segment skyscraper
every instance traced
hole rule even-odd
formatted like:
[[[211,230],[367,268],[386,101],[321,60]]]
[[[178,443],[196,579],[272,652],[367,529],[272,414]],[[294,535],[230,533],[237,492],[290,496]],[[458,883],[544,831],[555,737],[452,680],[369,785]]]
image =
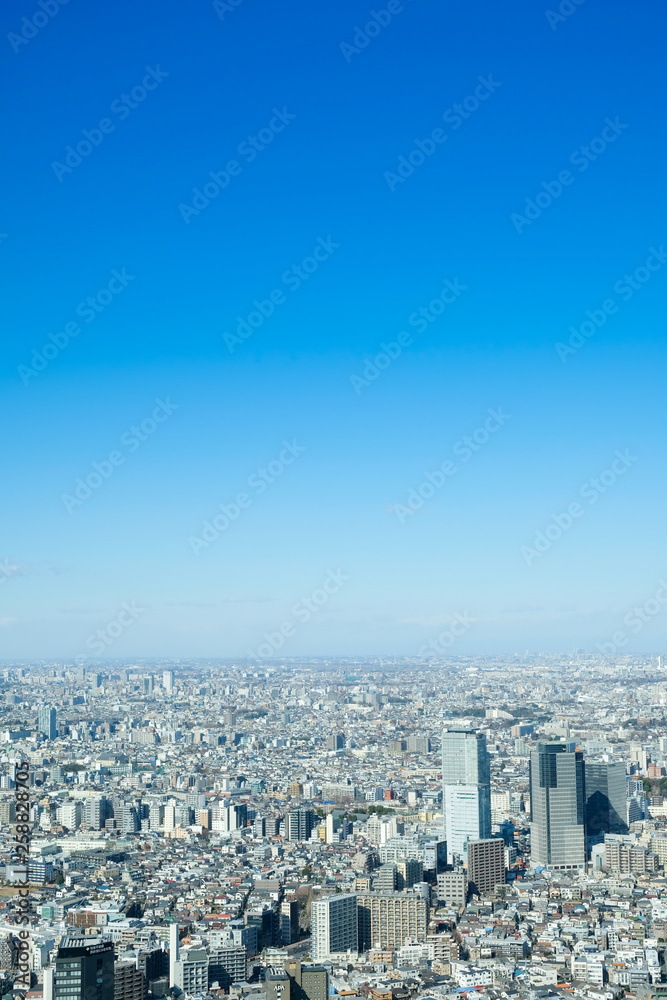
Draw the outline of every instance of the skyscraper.
[[[605,834],[624,834],[628,832],[627,817],[626,768],[623,762],[610,763],[605,761],[585,760],[586,832],[590,844],[601,843]]]
[[[56,740],[57,730],[57,716],[56,709],[45,706],[39,709],[38,720],[38,728],[41,733],[45,735],[48,740]]]
[[[467,730],[451,730],[443,732],[442,745],[443,771],[443,794],[445,818],[445,838],[447,842],[448,859],[450,863],[457,857],[465,859],[467,840],[489,839],[491,832],[490,787],[490,774],[489,759],[484,734]]]
[[[567,745],[561,742],[540,742],[531,753],[529,766],[531,807],[531,859],[534,866],[543,866],[557,870],[584,869],[586,861],[585,824],[585,777],[583,753],[578,750],[568,750]]]
[[[315,962],[329,959],[331,955],[357,951],[358,943],[357,920],[357,896],[353,894],[337,894],[313,901],[311,911],[311,957]]]
[[[172,693],[174,685],[174,672],[170,670],[164,670],[163,673],[163,685],[164,689],[168,694]]]
[[[108,939],[73,936],[68,934],[64,938],[58,950],[55,962],[53,982],[53,1000],[114,1000],[114,951],[112,942]]]

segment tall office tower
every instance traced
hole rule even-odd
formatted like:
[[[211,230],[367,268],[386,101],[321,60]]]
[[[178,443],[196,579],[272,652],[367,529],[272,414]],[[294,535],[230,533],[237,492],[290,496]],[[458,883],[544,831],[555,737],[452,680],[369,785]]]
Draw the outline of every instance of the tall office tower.
[[[490,787],[490,768],[485,736],[481,733],[464,730],[451,730],[443,732],[442,743],[443,771],[443,794],[445,817],[445,838],[447,842],[448,859],[451,864],[456,858],[465,860],[467,840],[489,839],[491,832]]]
[[[163,686],[167,694],[171,694],[173,690],[174,686],[174,672],[170,670],[164,670],[163,673]]]
[[[152,694],[154,689],[154,680],[153,675],[147,675],[143,677],[142,682],[143,694],[148,695]]]
[[[294,809],[285,814],[285,822],[286,838],[290,841],[304,841],[309,839],[313,828],[313,824],[314,814],[312,810],[307,808]]]
[[[331,955],[344,954],[349,951],[356,953],[358,940],[357,925],[357,896],[353,894],[338,894],[313,901],[311,909],[311,956],[314,961],[328,960]]]
[[[566,744],[561,742],[539,742],[530,755],[529,772],[531,807],[531,861],[534,866],[543,866],[557,870],[584,869],[586,862],[585,825],[585,777],[583,753],[578,750],[568,750]]]
[[[505,844],[503,838],[493,838],[475,841],[469,841],[467,853],[468,880],[472,890],[480,895],[493,891],[496,885],[505,884]]]
[[[144,974],[137,966],[135,961],[117,962],[114,967],[114,1000],[145,1000],[147,993],[147,986]]]
[[[585,760],[586,832],[591,844],[602,842],[605,834],[624,834],[628,833],[627,816],[626,773],[625,763],[620,762],[610,763],[602,761]]]
[[[53,1000],[114,1000],[114,950],[112,942],[108,939],[77,936],[67,934],[63,939],[57,953],[54,970]]]
[[[45,735],[48,740],[56,740],[57,728],[57,714],[55,708],[43,707],[39,709],[38,718],[38,726],[39,732]]]
[[[379,949],[400,948],[408,938],[425,943],[428,928],[429,914],[429,902],[420,893],[413,890],[404,892],[361,892],[357,894],[359,950]]]

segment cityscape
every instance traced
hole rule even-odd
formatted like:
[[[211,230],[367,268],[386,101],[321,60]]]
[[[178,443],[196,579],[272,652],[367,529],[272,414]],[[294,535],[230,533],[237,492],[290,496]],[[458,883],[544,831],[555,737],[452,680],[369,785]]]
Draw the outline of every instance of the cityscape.
[[[220,661],[10,665],[0,673],[1,969],[4,997],[20,993],[35,1000],[148,1000],[231,997],[235,1000],[324,1000],[333,995],[371,1000],[457,1000],[468,995],[535,1000],[581,996],[592,1000],[649,999],[666,994],[667,876],[667,672],[661,656],[613,659],[582,653],[567,657],[452,658],[439,661],[287,661],[260,666]]]
[[[666,4],[650,0],[147,0],[6,0],[0,7],[2,156],[0,399],[0,1000],[667,1000],[667,533],[665,282],[667,278],[665,75]]]

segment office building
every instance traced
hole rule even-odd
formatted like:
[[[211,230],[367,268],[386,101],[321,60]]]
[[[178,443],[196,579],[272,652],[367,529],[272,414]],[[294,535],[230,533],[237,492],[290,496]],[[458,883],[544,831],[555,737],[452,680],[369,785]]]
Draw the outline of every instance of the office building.
[[[443,775],[443,794],[445,818],[445,838],[447,842],[448,859],[450,864],[457,860],[465,860],[467,840],[489,839],[491,832],[490,785],[490,768],[485,736],[481,733],[465,730],[451,730],[443,732],[442,747]]]
[[[529,774],[531,805],[531,861],[534,867],[541,866],[556,870],[584,869],[586,861],[585,824],[585,777],[583,753],[576,749],[570,750],[564,742],[539,742],[530,755]]]
[[[172,694],[174,687],[174,672],[170,670],[164,670],[163,673],[163,688],[167,694]]]
[[[364,951],[371,949],[383,950],[400,948],[409,937],[420,942],[425,942],[428,927],[429,909],[428,902],[419,892],[363,892],[357,894],[359,950]]]
[[[349,952],[356,953],[358,949],[357,916],[357,896],[353,894],[338,894],[313,901],[311,909],[311,957],[316,961],[328,960],[332,955],[345,954]]]
[[[43,707],[39,709],[38,718],[38,726],[39,732],[43,734],[48,740],[55,740],[57,735],[57,713],[55,708]]]
[[[54,965],[53,986],[53,1000],[114,1000],[114,951],[112,941],[98,936],[93,938],[67,934],[63,939],[57,953]]]
[[[506,847],[503,838],[494,838],[475,841],[468,841],[467,864],[468,879],[471,891],[480,895],[493,891],[497,885],[505,883],[505,855]]]
[[[605,834],[624,834],[628,832],[627,817],[626,768],[623,762],[612,763],[593,760],[585,760],[586,832],[590,844],[602,842]]]

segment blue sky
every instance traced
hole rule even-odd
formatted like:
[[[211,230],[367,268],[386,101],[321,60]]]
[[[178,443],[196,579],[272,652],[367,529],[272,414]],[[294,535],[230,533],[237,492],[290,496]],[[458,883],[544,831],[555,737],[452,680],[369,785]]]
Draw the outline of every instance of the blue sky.
[[[623,619],[652,601],[667,570],[664,535],[665,170],[663,41],[667,13],[655,4],[564,0],[560,8],[531,0],[504,5],[416,0],[370,5],[360,0],[202,2],[149,5],[13,0],[1,11],[6,153],[0,166],[6,199],[0,222],[4,321],[0,636],[4,658],[107,656],[415,655],[432,639],[454,654],[592,649],[624,631],[623,651],[659,651],[667,647],[667,613],[650,611],[636,633]],[[437,487],[423,485],[448,460],[454,467]],[[458,614],[475,621],[449,639]],[[318,592],[309,617],[294,606]],[[255,328],[246,339],[237,332],[250,315]],[[486,429],[490,409],[508,416]],[[465,435],[482,442],[466,452]],[[340,582],[322,591],[329,572]]]

